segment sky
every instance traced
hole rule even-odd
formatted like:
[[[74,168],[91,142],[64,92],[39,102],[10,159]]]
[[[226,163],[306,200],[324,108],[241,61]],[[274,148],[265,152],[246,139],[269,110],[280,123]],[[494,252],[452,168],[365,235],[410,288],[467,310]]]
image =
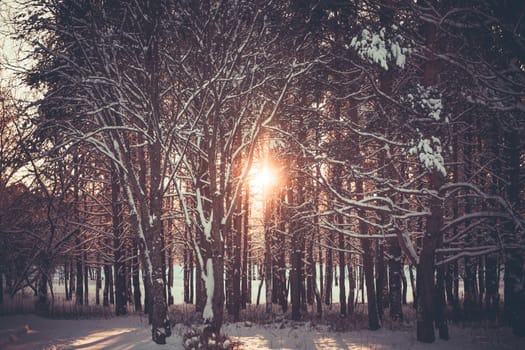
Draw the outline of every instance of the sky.
[[[12,39],[15,32],[15,27],[13,23],[13,18],[20,9],[15,0],[0,0],[0,83],[2,87],[11,86],[11,94],[18,99],[25,99],[35,97],[29,92],[29,88],[23,84],[20,73],[32,63],[28,60],[22,60],[23,55],[28,52],[29,46],[25,43]]]
[[[13,33],[13,26],[9,23],[14,11],[12,0],[0,0],[0,45],[1,49],[0,62],[2,69],[0,72],[4,78],[13,74],[13,66],[16,65],[17,57],[16,42],[10,37]]]

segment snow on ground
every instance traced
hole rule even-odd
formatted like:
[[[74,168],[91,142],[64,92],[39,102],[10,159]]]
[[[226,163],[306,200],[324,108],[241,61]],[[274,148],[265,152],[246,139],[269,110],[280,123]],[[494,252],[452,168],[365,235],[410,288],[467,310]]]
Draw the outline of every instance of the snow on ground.
[[[360,350],[381,350],[385,349],[402,350],[429,350],[436,349],[459,350],[490,350],[494,349],[501,350],[511,350],[525,349],[525,340],[514,337],[508,329],[486,329],[460,328],[455,326],[450,328],[451,339],[447,341],[437,339],[435,343],[429,344],[420,343],[416,341],[415,328],[403,330],[395,330],[381,329],[377,331],[364,330],[343,332],[335,332],[327,330],[326,326],[313,326],[309,323],[298,326],[289,326],[282,328],[278,325],[246,327],[242,323],[227,325],[224,329],[225,333],[242,342],[247,349],[283,349],[320,350],[337,349]]]
[[[418,343],[415,339],[415,329],[392,330],[382,329],[374,332],[366,330],[343,332],[332,332],[325,326],[315,326],[311,322],[301,323],[277,323],[266,325],[255,325],[245,322],[227,324],[222,331],[241,343],[242,349],[294,349],[315,350],[338,349],[361,350],[405,349],[418,350],[446,349],[455,350],[510,350],[525,349],[525,339],[515,338],[507,328],[462,328],[452,325],[450,330],[451,340],[447,341],[438,340],[432,344]],[[69,350],[73,349],[92,350],[123,350],[182,349],[182,335],[187,328],[181,325],[174,327],[174,335],[168,339],[168,346],[158,346],[150,341],[150,331],[145,317],[137,315],[108,319],[68,320],[52,320],[33,315],[0,316],[0,349],[7,350]]]
[[[151,332],[147,323],[147,318],[138,315],[108,319],[60,320],[48,319],[33,315],[0,316],[0,349],[5,350],[69,350],[73,349],[94,350],[140,350],[160,349],[151,340]],[[168,339],[169,349],[182,349],[182,337],[172,337]],[[26,324],[30,330],[23,330]]]

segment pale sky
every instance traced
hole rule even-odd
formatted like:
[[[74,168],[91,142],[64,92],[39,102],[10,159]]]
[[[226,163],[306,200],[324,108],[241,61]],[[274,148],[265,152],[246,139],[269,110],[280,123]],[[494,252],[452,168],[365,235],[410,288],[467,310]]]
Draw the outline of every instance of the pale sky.
[[[23,54],[21,50],[23,44],[12,39],[13,34],[15,30],[12,19],[19,9],[19,5],[16,0],[0,0],[0,79],[2,79],[2,86],[16,86],[11,92],[16,98],[28,98],[29,89],[23,85],[21,81],[16,77],[16,73],[24,70],[24,64],[26,67],[31,63],[28,61],[22,61]]]

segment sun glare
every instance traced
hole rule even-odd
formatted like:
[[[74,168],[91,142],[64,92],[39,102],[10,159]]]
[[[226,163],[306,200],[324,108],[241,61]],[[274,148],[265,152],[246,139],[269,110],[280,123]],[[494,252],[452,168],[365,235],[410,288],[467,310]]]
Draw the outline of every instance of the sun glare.
[[[250,187],[258,191],[264,191],[275,184],[277,180],[275,173],[272,169],[267,166],[264,166],[260,168],[252,168],[250,179]]]

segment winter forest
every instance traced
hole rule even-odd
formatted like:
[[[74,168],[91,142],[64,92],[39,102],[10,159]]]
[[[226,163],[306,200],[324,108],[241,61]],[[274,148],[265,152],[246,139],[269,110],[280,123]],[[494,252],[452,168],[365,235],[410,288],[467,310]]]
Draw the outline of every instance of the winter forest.
[[[507,327],[515,337],[525,337],[525,25],[525,2],[518,0],[229,0],[11,0],[0,33],[20,44],[15,61],[6,59],[8,45],[2,47],[0,91],[0,314],[6,317],[27,307],[35,314],[52,319],[144,315],[149,325],[149,343],[167,344],[177,322],[191,322],[194,334],[185,335],[184,348],[249,349],[223,336],[225,324],[233,322],[274,322],[317,322],[348,333],[360,318],[363,329],[408,327],[419,343],[450,339],[449,328],[458,323]]]

